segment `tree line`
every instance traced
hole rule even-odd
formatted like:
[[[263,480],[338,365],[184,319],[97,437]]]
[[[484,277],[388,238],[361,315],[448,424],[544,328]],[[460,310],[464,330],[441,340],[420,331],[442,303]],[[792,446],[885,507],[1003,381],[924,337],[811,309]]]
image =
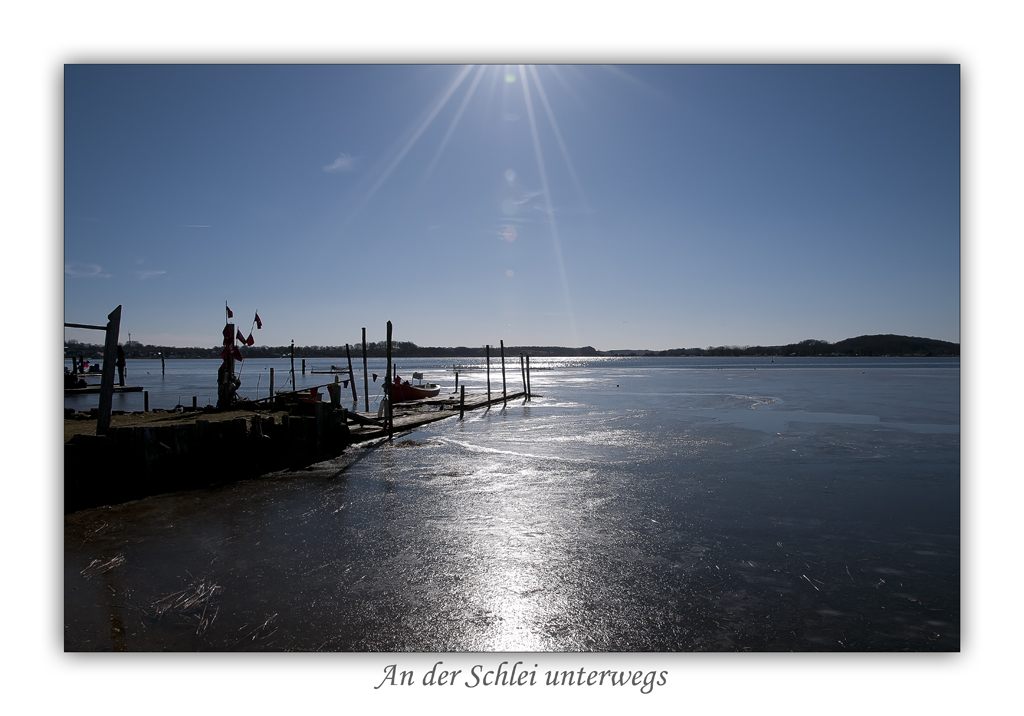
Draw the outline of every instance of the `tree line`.
[[[956,357],[960,356],[960,344],[924,338],[886,334],[861,336],[832,343],[824,340],[810,339],[791,344],[772,346],[723,346],[703,348],[676,349],[646,353],[647,355],[670,356],[783,356],[810,357],[828,356],[859,357],[882,356]]]
[[[827,356],[923,356],[952,357],[960,355],[960,344],[932,339],[885,334],[860,336],[832,343],[824,340],[810,339],[797,343],[773,346],[722,346],[702,348],[682,348],[659,351],[599,351],[590,346],[576,348],[559,346],[506,346],[506,355],[528,354],[532,357],[590,357],[610,355],[683,356],[789,356],[804,357]],[[177,347],[154,345],[132,341],[123,345],[126,358],[219,358],[222,347]],[[408,341],[392,341],[392,357],[484,357],[485,347],[424,347]],[[295,358],[335,358],[345,355],[345,346],[295,346]],[[243,357],[276,358],[292,356],[290,346],[240,346]],[[102,355],[103,345],[84,343],[72,339],[65,342],[64,353],[66,359],[76,356],[97,357]],[[371,357],[385,357],[386,341],[367,342],[367,355]],[[354,358],[362,355],[360,343],[349,346]],[[498,346],[490,346],[491,357],[499,355]]]
[[[151,358],[219,358],[223,346],[209,348],[197,347],[176,347],[146,344],[134,341],[122,345],[126,358],[130,359]],[[485,347],[424,347],[408,341],[392,341],[392,357],[483,357],[486,352]],[[597,350],[589,346],[578,348],[551,346],[534,346],[516,347],[506,346],[506,355],[517,355],[521,352],[534,356],[561,356],[572,357],[601,355]],[[296,345],[295,358],[336,358],[345,355],[346,346]],[[291,356],[291,346],[258,346],[238,346],[243,358],[278,358]],[[76,356],[95,357],[102,356],[104,346],[97,344],[83,343],[73,339],[65,342],[64,353],[66,359]],[[386,341],[367,342],[367,356],[372,357],[385,357],[387,352]],[[348,346],[354,358],[362,355],[362,342]],[[491,357],[499,355],[499,346],[490,346]]]

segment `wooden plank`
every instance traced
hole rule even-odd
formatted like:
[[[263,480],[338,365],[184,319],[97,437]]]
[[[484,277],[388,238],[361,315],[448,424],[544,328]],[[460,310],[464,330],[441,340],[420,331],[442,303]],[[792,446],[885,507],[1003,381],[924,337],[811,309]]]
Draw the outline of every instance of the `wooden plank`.
[[[96,435],[105,435],[109,428],[112,403],[112,398],[114,391],[114,375],[118,337],[122,306],[118,305],[108,316],[108,321],[105,331],[105,342],[98,418]]]
[[[348,416],[360,424],[349,426],[351,442],[355,443],[393,436],[394,430],[410,430],[455,416],[461,401],[461,390],[459,397],[431,398],[399,403],[394,407],[390,424],[387,428],[376,422],[374,413],[358,413],[348,412]],[[472,410],[507,401],[526,397],[525,391],[487,399],[486,395],[466,394],[462,410]]]
[[[346,353],[348,365],[349,378],[350,382],[353,401],[357,405],[358,400],[355,382],[352,366],[349,344],[346,343]]]

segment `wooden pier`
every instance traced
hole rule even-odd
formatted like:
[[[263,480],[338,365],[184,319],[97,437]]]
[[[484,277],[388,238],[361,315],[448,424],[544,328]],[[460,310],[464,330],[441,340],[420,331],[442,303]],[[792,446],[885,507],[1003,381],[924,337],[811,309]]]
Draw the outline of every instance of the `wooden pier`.
[[[102,390],[102,386],[95,385],[78,388],[65,388],[64,393],[65,397],[77,395],[94,394],[99,394]],[[114,393],[140,392],[144,391],[142,386],[115,386],[112,389]]]
[[[92,434],[93,419],[70,418],[65,420],[64,481],[65,512],[185,489],[193,489],[253,477],[283,469],[297,469],[338,456],[350,445],[388,438],[394,434],[411,431],[436,421],[465,415],[465,411],[505,402],[506,396],[466,395],[463,390],[458,396],[451,394],[394,405],[391,428],[378,414],[334,408],[327,402],[284,403],[224,411],[215,409],[123,414],[101,435]],[[508,400],[528,397],[524,391],[507,395]],[[80,420],[86,431],[69,433]]]
[[[463,412],[483,408],[509,400],[526,399],[528,394],[523,391],[496,397],[489,400],[486,394],[465,394],[463,399],[462,394],[448,394],[395,404],[392,411],[393,432],[405,432],[441,420],[454,417]],[[378,418],[375,412],[357,412],[347,411],[350,442],[355,443],[387,437],[388,433],[385,417]]]
[[[236,385],[218,397],[218,407],[199,412],[194,396],[191,412],[179,405],[172,415],[150,413],[147,391],[144,412],[136,414],[111,428],[111,397],[114,392],[139,392],[140,386],[113,386],[113,369],[121,306],[117,306],[106,327],[64,323],[66,327],[105,329],[107,338],[101,386],[65,390],[65,395],[100,392],[100,407],[85,418],[95,420],[95,435],[75,430],[76,416],[65,414],[64,483],[65,511],[119,502],[165,492],[202,487],[253,477],[280,469],[296,469],[340,455],[349,445],[392,437],[444,419],[500,403],[506,408],[509,400],[531,400],[528,358],[520,357],[522,391],[508,392],[503,340],[500,345],[502,382],[500,394],[491,391],[489,344],[487,348],[487,394],[467,394],[456,373],[456,392],[391,405],[393,366],[392,358],[392,323],[388,320],[382,409],[369,412],[366,342],[363,328],[364,412],[346,410],[341,404],[338,374],[347,374],[352,393],[352,408],[359,406],[349,347],[346,343],[346,371],[332,366],[335,382],[286,392],[274,391],[274,368],[270,369],[270,396],[256,401],[235,401],[233,392],[237,385],[230,356],[219,374],[231,379],[218,386]],[[234,348],[234,326],[227,322],[225,332]],[[292,342],[291,385],[295,386],[294,346]],[[321,401],[319,389],[327,387],[331,402]]]

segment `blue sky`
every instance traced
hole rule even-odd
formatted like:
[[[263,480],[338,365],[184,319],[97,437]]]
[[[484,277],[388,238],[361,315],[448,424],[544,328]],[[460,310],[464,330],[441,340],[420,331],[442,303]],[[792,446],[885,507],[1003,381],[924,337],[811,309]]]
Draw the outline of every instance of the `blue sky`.
[[[425,345],[590,345],[602,349],[768,344],[886,332],[960,341],[960,68],[955,65],[330,65],[66,65],[64,75],[64,320],[98,324],[115,305],[123,304],[122,336],[154,344],[218,345],[227,301],[245,333],[257,309],[265,325],[254,337],[263,345],[356,343],[364,325],[370,340],[381,340],[387,319],[395,324],[395,338]],[[87,332],[66,330],[66,338],[96,340]]]

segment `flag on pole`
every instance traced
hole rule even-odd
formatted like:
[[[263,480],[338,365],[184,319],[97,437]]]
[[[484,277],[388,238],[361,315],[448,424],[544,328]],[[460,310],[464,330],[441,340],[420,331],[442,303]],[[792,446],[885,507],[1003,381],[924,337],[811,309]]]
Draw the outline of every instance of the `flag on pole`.
[[[240,330],[236,330],[236,337],[241,343],[245,344],[246,342],[246,337],[241,334]]]
[[[232,318],[233,317],[233,313],[230,308],[226,305],[227,314],[228,318]]]
[[[229,345],[232,341],[232,335],[229,328],[234,327],[230,324],[227,324],[223,330],[223,335],[224,339],[223,341],[223,345]]]
[[[246,338],[244,342],[247,346],[251,346],[250,347],[254,345],[254,339],[251,332],[250,333],[247,339]]]
[[[372,379],[374,383],[375,383],[378,377],[378,375],[374,373],[373,375],[372,373]]]
[[[255,314],[255,321],[257,329],[261,329],[262,327],[262,322],[259,316],[257,311]]]

